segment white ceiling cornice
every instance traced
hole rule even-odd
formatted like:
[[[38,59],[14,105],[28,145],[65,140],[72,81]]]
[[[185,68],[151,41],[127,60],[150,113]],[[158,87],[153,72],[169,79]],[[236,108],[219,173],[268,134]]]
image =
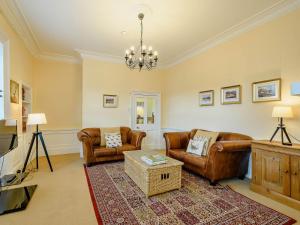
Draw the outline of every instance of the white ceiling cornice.
[[[214,47],[231,39],[241,34],[251,30],[278,17],[282,16],[300,7],[300,0],[291,0],[287,1],[282,1],[265,10],[234,26],[221,33],[213,38],[201,43],[193,48],[171,59],[167,62],[163,62],[160,64],[162,68],[169,68],[176,65],[181,63]]]
[[[21,38],[24,42],[26,46],[33,55],[36,56],[39,54],[40,50],[37,42],[30,28],[27,23],[25,18],[19,8],[17,4],[14,0],[1,0],[0,3],[0,8],[2,13],[13,28]]]
[[[282,1],[257,14],[210,39],[199,44],[193,48],[182,53],[165,62],[158,63],[160,68],[168,68],[183,62],[212,48],[254,28],[265,23],[290,12],[300,7],[300,0],[282,0]],[[64,61],[71,63],[77,63],[80,61],[79,57],[71,55],[63,55],[52,53],[46,53],[41,51],[37,40],[19,6],[16,0],[0,0],[0,10],[24,42],[26,46],[32,54],[34,56],[38,58],[45,59]],[[82,59],[87,58],[116,63],[124,63],[123,57],[95,52],[75,49],[74,51],[78,52]]]
[[[16,0],[0,0],[0,9],[2,13],[13,28],[17,33],[22,40],[27,48],[34,57],[41,59],[46,59],[50,60],[63,61],[71,63],[78,63],[81,61],[77,57],[66,55],[57,54],[49,53],[42,52],[39,46],[39,44],[35,36],[30,27],[30,26],[22,12]]]
[[[109,62],[121,64],[122,63],[124,63],[124,58],[119,56],[110,55],[108,54],[104,54],[96,52],[83,50],[79,49],[74,50],[77,52],[78,52],[82,59],[92,59],[96,60]]]

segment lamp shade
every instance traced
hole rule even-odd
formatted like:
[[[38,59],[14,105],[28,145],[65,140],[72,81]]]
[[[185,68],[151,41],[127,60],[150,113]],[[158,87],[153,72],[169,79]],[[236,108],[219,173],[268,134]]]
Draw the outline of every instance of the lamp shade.
[[[293,117],[293,115],[292,108],[289,106],[276,106],[273,108],[272,117],[281,118],[289,118]]]
[[[46,117],[44,113],[31,113],[33,114],[28,114],[27,126],[28,125],[34,125],[47,124],[47,122]]]
[[[295,82],[291,84],[291,95],[300,95],[300,82]]]
[[[6,119],[5,122],[5,126],[16,126],[17,124],[17,120],[15,119]]]

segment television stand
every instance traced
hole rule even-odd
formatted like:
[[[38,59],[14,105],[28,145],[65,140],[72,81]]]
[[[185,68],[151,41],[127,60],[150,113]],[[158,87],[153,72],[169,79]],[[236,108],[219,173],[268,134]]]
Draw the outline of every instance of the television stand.
[[[0,179],[0,187],[4,187],[8,186],[21,184],[23,180],[27,177],[28,173],[29,172],[20,173],[19,171],[15,174],[11,174],[5,175],[1,178]]]
[[[37,186],[38,185],[30,185],[32,186],[28,186],[11,189],[0,191],[0,215],[1,215],[18,211],[25,210],[34,193]]]

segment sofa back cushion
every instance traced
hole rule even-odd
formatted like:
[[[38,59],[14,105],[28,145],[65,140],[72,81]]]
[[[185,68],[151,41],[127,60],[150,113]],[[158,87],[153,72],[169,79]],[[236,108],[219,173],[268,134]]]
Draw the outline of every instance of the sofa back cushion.
[[[111,133],[116,133],[120,134],[120,127],[102,127],[104,128],[100,128],[100,137],[101,139],[100,146],[106,146],[106,142],[105,135]]]
[[[253,139],[249,136],[237,133],[225,132],[220,132],[217,141],[226,141],[243,140],[251,140]]]
[[[120,130],[122,142],[123,145],[129,143],[130,143],[130,138],[131,138],[130,134],[131,130],[129,127],[120,127]]]

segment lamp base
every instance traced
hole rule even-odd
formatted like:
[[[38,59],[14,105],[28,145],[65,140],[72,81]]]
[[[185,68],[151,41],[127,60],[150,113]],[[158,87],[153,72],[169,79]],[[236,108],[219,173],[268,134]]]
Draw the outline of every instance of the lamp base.
[[[280,130],[281,134],[281,141],[282,145],[292,146],[292,143],[286,130],[286,128],[284,124],[283,125],[283,120],[284,119],[280,118],[280,124],[279,122],[278,126],[275,131],[270,140],[271,143],[272,141],[276,135],[279,130]],[[284,139],[284,134],[285,136],[288,141],[289,142],[285,142]]]

